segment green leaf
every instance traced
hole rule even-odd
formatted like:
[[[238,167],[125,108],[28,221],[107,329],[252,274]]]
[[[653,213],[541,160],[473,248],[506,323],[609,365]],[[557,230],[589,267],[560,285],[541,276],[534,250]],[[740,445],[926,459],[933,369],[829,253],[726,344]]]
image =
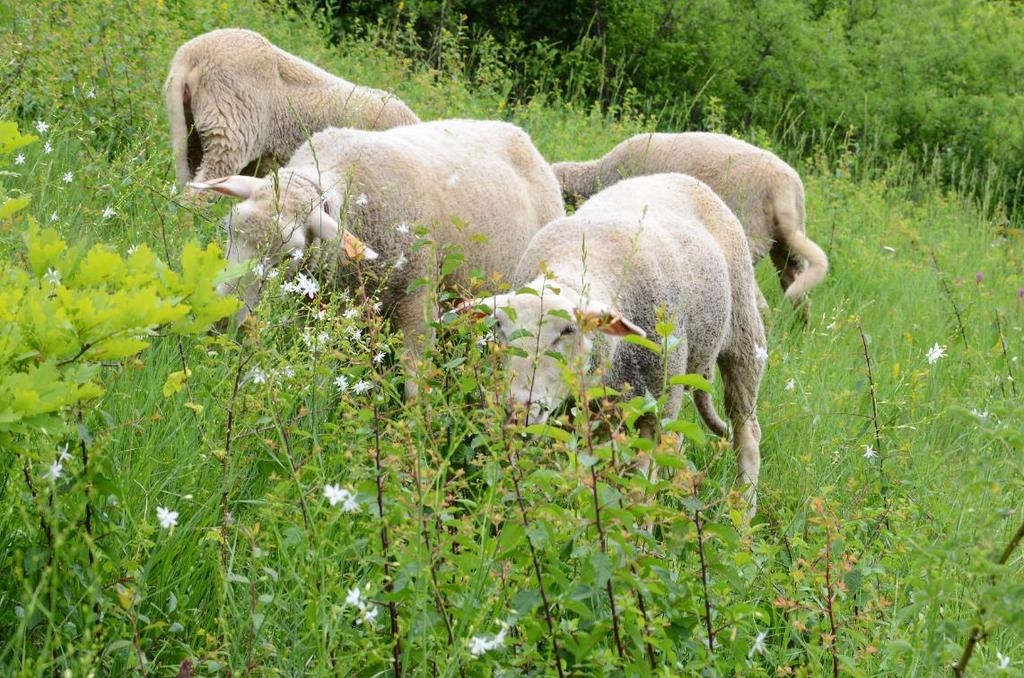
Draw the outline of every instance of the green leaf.
[[[702,376],[697,374],[673,375],[669,380],[670,385],[681,385],[711,393],[712,386],[709,380]]]
[[[187,368],[184,370],[176,371],[169,374],[162,389],[163,396],[167,398],[181,391],[186,381],[191,374],[191,370]]]
[[[523,432],[531,435],[544,436],[557,440],[561,442],[570,443],[573,439],[573,435],[565,430],[546,424],[533,424],[523,428]]]
[[[684,420],[678,419],[673,421],[666,423],[663,428],[672,432],[678,433],[702,446],[706,443],[706,435],[702,428],[696,423]]]
[[[654,342],[646,338],[635,335],[628,335],[623,338],[624,341],[640,346],[660,355],[661,353],[661,347]]]
[[[621,393],[610,387],[604,386],[597,386],[587,389],[585,396],[588,401],[599,398],[617,397],[621,395]]]
[[[14,198],[9,198],[0,203],[0,220],[1,220],[27,207],[31,200],[31,196],[21,196]]]
[[[25,146],[38,140],[38,137],[30,134],[22,134],[18,129],[17,123],[10,121],[2,120],[0,123],[0,154],[8,154],[19,148]]]

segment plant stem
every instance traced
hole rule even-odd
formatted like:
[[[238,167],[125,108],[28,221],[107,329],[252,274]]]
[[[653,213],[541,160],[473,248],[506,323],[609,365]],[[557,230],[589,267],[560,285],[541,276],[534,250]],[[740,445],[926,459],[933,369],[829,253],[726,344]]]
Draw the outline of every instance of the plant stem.
[[[381,540],[383,560],[383,568],[385,580],[385,589],[389,594],[393,593],[394,587],[390,570],[389,540],[383,502],[384,489],[383,484],[383,468],[381,455],[380,434],[380,413],[376,398],[374,398],[373,412],[374,422],[374,456],[376,475],[377,504],[381,522]],[[392,652],[393,656],[395,678],[401,678],[402,671],[401,658],[402,653],[399,632],[398,612],[396,602],[392,598],[388,603],[390,622],[390,630],[393,642]]]
[[[693,518],[697,532],[698,539],[697,543],[700,562],[700,569],[705,611],[704,618],[708,640],[708,647],[710,652],[714,653],[714,641],[715,635],[712,623],[712,609],[708,584],[707,567],[704,548],[704,537],[703,522],[700,515],[700,509],[696,509]],[[699,498],[698,490],[699,482],[695,477],[692,481],[692,495],[695,499]]]

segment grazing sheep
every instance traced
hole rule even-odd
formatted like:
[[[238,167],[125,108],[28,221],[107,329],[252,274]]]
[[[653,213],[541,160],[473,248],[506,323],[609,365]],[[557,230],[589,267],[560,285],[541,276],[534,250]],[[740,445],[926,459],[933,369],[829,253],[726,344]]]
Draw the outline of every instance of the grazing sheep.
[[[306,137],[331,125],[379,129],[420,122],[416,115],[395,96],[383,91],[354,85],[274,46],[259,33],[240,29],[220,29],[199,36],[183,44],[174,55],[164,89],[166,109],[170,124],[177,179],[183,187],[191,180],[200,182],[253,169],[285,161]]]
[[[593,196],[571,216],[551,222],[533,237],[517,266],[512,282],[530,287],[538,293],[507,293],[463,304],[459,310],[490,308],[496,316],[499,337],[512,337],[509,343],[521,350],[509,360],[511,399],[528,406],[528,421],[543,422],[552,407],[569,395],[559,361],[550,354],[559,351],[571,366],[577,357],[589,365],[604,365],[603,383],[620,391],[627,383],[633,394],[661,394],[663,375],[661,356],[621,338],[627,335],[647,336],[654,332],[660,309],[674,325],[680,346],[667,356],[669,374],[696,373],[711,378],[716,361],[723,374],[726,410],[733,426],[740,482],[750,485],[747,494],[751,516],[756,508],[755,488],[760,469],[760,429],[756,415],[756,402],[766,354],[764,330],[755,297],[756,284],[746,239],[737,218],[708,186],[683,174],[660,174],[625,180]],[[715,433],[723,436],[728,430],[714,410],[707,392],[695,391],[694,398],[702,418]],[[675,417],[683,400],[684,387],[672,385],[663,416]],[[604,333],[591,338],[580,327],[597,327]],[[529,336],[515,335],[517,329],[527,329]]]
[[[626,177],[667,172],[679,172],[693,176],[710,186],[737,215],[746,232],[754,265],[769,252],[776,269],[786,298],[796,305],[803,301],[808,291],[823,280],[828,270],[828,258],[821,248],[806,236],[804,221],[804,188],[798,173],[774,154],[728,135],[695,132],[672,134],[639,134],[619,144],[603,157],[593,161],[556,163],[553,167],[567,197],[586,197]],[[758,305],[764,310],[768,306],[758,289]]]
[[[467,286],[472,267],[508,277],[533,234],[549,221],[565,214],[559,186],[550,168],[525,132],[511,124],[492,121],[444,120],[377,131],[329,129],[319,133],[297,151],[287,165],[265,178],[234,176],[190,185],[197,190],[211,190],[244,199],[232,209],[228,258],[236,263],[259,255],[277,259],[317,241],[334,239],[342,228],[349,230],[345,253],[358,259],[365,245],[372,249],[367,261],[338,269],[339,282],[354,287],[367,281],[370,294],[376,292],[395,327],[405,332],[407,357],[419,357],[428,317],[436,317],[426,286],[409,293],[410,282],[440,273],[441,247],[458,246],[466,264],[441,281],[447,287]],[[247,304],[242,317],[255,305],[259,282],[250,274],[234,285]],[[416,226],[427,227],[436,246],[414,248]]]

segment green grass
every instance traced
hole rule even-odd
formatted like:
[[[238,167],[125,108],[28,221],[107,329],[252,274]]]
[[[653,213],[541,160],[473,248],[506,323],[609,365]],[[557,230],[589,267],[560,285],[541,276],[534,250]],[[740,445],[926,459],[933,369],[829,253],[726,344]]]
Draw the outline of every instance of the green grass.
[[[404,670],[411,675],[554,674],[555,666],[534,567],[541,569],[567,671],[644,674],[650,641],[659,676],[709,669],[720,675],[825,675],[833,669],[823,591],[827,544],[830,581],[847,589],[836,597],[838,666],[847,675],[938,675],[958,659],[972,626],[984,618],[986,634],[971,662],[971,674],[1016,674],[1024,663],[1024,572],[1019,551],[1003,569],[989,563],[1024,518],[1020,403],[1024,314],[1024,259],[1019,228],[903,164],[831,147],[797,165],[807,183],[808,232],[829,252],[833,268],[803,325],[784,304],[767,262],[757,274],[773,308],[767,322],[770,356],[758,412],[763,430],[760,514],[751,530],[733,525],[727,501],[735,462],[721,444],[695,445],[667,438],[658,449],[693,462],[644,499],[642,481],[618,478],[599,445],[598,478],[608,555],[599,546],[580,420],[564,421],[578,435],[568,443],[503,433],[496,359],[457,330],[437,348],[421,400],[403,407],[392,342],[373,313],[344,318],[349,302],[335,297],[323,321],[270,294],[260,331],[239,338],[159,339],[139,359],[106,370],[106,394],[80,411],[93,472],[76,457],[65,482],[47,489],[38,478],[45,465],[25,450],[54,449],[60,440],[12,441],[0,454],[0,564],[11,576],[0,578],[0,668],[17,675],[142,673],[174,676],[186,659],[201,673],[378,675],[393,666],[388,602],[397,610]],[[193,34],[224,25],[243,25],[353,81],[393,90],[423,117],[502,117],[520,123],[550,160],[596,156],[652,121],[609,117],[549,97],[508,110],[499,87],[463,82],[456,70],[436,72],[364,41],[329,47],[311,22],[273,6],[244,0],[232,3],[93,2],[70,8],[50,2],[0,10],[4,97],[0,117],[51,127],[0,182],[34,196],[28,212],[74,241],[105,241],[123,249],[144,242],[172,259],[188,239],[219,240],[223,204],[196,215],[175,205],[160,88],[173,49]],[[718,645],[707,652],[695,511],[712,535],[704,545]],[[360,612],[344,602],[350,588],[366,584],[379,612],[375,623],[356,624]],[[326,483],[356,490],[361,512],[346,515],[323,498]],[[511,624],[504,647],[473,658],[468,639],[499,632],[499,620]],[[0,250],[7,261],[21,258],[20,220],[0,225]],[[374,382],[371,394],[339,396],[332,382],[339,373]],[[626,658],[616,648],[604,581],[611,577]],[[302,344],[302,327],[331,333],[330,348],[310,354]],[[876,442],[862,330],[868,342],[881,443]],[[192,371],[183,391],[164,396],[167,375],[187,367]],[[390,554],[382,556],[377,480],[382,487]],[[51,499],[40,510],[22,474],[25,468]],[[699,495],[709,506],[694,504],[685,482],[706,467]],[[179,511],[177,528],[159,528],[156,507]],[[272,375],[265,385],[247,380],[256,365]],[[926,353],[937,342],[948,354],[930,365]],[[532,522],[522,528],[515,481]],[[751,654],[754,637],[765,632],[765,653]],[[52,524],[54,543],[47,547],[39,519]],[[389,354],[375,373],[370,358],[380,350]],[[94,515],[90,533],[83,527],[86,502]],[[1013,663],[1000,670],[997,651]]]

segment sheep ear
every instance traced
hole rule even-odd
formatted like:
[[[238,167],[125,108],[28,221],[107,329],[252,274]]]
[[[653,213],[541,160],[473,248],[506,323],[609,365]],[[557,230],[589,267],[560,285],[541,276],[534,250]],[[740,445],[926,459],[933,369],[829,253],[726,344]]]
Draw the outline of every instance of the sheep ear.
[[[618,310],[606,305],[592,303],[580,313],[585,324],[590,324],[606,334],[619,337],[631,335],[646,338],[646,332],[640,327],[622,315]]]
[[[342,229],[336,220],[321,209],[315,211],[308,217],[307,222],[314,238],[325,241],[336,239],[340,232],[342,236],[342,245],[347,257],[354,260],[376,260],[379,255],[348,230]]]
[[[242,199],[246,199],[250,197],[257,187],[264,180],[259,178],[239,175],[233,175],[202,182],[189,182],[186,186],[198,191],[214,191],[221,194]]]

